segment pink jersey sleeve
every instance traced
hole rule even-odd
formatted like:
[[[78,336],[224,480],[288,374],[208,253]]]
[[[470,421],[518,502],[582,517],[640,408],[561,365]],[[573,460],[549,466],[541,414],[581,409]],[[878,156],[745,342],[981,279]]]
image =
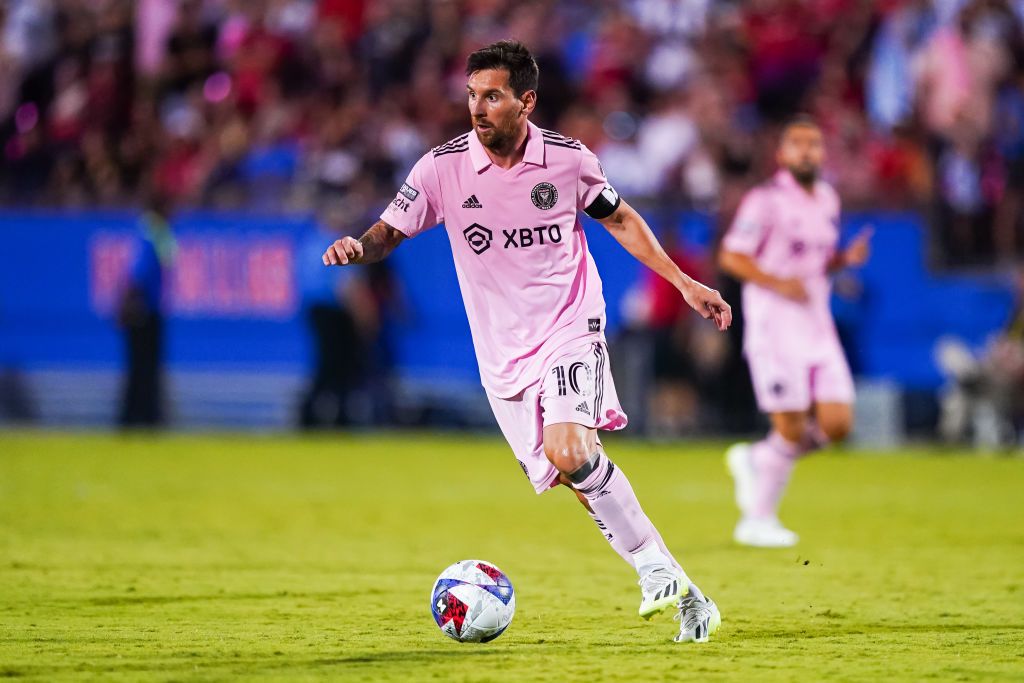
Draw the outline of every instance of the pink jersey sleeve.
[[[408,237],[414,237],[422,231],[433,227],[444,220],[441,199],[439,178],[432,154],[428,152],[417,162],[400,188],[395,198],[381,214],[381,219]]]
[[[766,196],[765,192],[759,188],[755,188],[746,195],[741,203],[734,219],[722,242],[722,248],[726,251],[754,255],[758,252],[768,231],[768,216]]]
[[[581,151],[582,156],[577,185],[577,209],[596,219],[601,219],[611,215],[619,207],[620,199],[617,193],[611,186],[606,177],[602,167],[596,156],[583,144]]]

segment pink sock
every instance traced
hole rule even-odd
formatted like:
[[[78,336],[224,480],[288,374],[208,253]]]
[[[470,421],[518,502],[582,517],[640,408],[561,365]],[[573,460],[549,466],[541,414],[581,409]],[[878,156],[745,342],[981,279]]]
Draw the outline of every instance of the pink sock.
[[[757,518],[768,518],[776,516],[781,498],[791,475],[796,460],[814,448],[810,442],[797,444],[789,441],[773,430],[765,439],[753,444],[751,458],[756,474],[757,488],[751,515]]]
[[[620,541],[609,532],[603,521],[594,512],[588,512],[588,514],[593,520],[610,545],[631,568],[635,568],[633,557],[623,546]],[[652,525],[655,540],[659,548],[664,555],[670,559],[674,567],[680,571],[683,571],[681,566],[668,549],[657,529]]]
[[[657,542],[653,526],[642,509],[630,484],[624,473],[611,462],[603,452],[599,451],[580,469],[569,475],[573,487],[586,498],[595,514],[606,527],[606,533],[610,533],[615,541],[630,555]]]
[[[608,531],[607,527],[601,519],[594,513],[588,511],[589,516],[592,518],[603,535],[611,546],[631,568],[635,568],[632,556],[623,546],[620,540]]]

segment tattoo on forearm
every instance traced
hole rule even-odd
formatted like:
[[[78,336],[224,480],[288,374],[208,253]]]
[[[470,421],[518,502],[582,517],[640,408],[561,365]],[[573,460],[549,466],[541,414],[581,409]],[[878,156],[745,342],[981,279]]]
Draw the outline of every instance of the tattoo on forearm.
[[[403,234],[382,220],[379,220],[362,235],[359,240],[363,247],[363,255],[358,263],[375,263],[387,257],[390,253],[404,238]]]

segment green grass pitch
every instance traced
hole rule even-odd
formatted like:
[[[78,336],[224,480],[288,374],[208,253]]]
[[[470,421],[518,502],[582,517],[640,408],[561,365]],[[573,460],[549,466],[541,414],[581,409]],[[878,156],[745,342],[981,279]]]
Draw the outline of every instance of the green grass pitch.
[[[632,571],[612,552],[567,490],[535,496],[504,443],[495,438],[417,435],[346,437],[125,436],[0,432],[0,677],[132,681],[264,679],[400,681],[799,680],[1024,680],[1024,461],[916,451],[855,457],[832,451],[800,464],[782,515],[803,537],[798,549],[777,551],[742,550],[729,542],[735,515],[719,444],[660,446],[609,439],[608,452],[627,471],[646,509],[693,578],[720,603],[724,627],[707,646],[677,645],[669,614],[647,623],[636,617],[639,594]],[[488,645],[458,644],[442,636],[429,615],[429,590],[437,573],[455,559],[489,559],[508,573],[517,591],[518,612],[507,634]]]

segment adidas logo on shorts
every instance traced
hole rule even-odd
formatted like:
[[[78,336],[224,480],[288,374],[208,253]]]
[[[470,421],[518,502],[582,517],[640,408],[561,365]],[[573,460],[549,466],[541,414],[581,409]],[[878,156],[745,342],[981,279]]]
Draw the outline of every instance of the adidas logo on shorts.
[[[584,413],[588,415],[590,414],[589,408],[585,400],[578,405],[577,405],[575,410],[578,412]]]
[[[462,208],[482,208],[482,205],[479,201],[475,195],[472,195],[462,204]]]

